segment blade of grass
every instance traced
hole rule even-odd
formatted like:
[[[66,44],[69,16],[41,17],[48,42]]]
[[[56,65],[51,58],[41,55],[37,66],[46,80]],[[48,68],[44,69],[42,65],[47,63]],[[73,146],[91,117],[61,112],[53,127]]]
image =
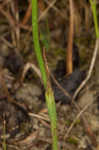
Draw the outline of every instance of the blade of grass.
[[[48,88],[47,88],[45,93],[47,108],[48,106],[48,111],[51,122],[51,126],[52,136],[53,145],[52,143],[53,150],[58,150],[58,144],[57,131],[57,127],[56,129],[57,125],[57,120],[56,109],[54,97],[52,89],[48,84]]]
[[[37,0],[32,0],[32,25],[33,37],[34,47],[37,58],[39,65],[42,76],[43,81],[46,92],[45,91],[45,96],[48,109],[48,111],[51,123],[52,140],[52,142],[53,150],[58,150],[57,132],[57,124],[56,119],[57,121],[56,117],[57,119],[56,113],[56,109],[54,97],[53,92],[50,85],[49,80],[50,79],[46,76],[48,75],[46,72],[45,65],[43,60],[41,51],[39,41],[38,25],[37,12]]]
[[[41,51],[39,41],[38,25],[38,18],[37,20],[38,16],[36,15],[38,15],[37,11],[38,9],[37,4],[37,0],[32,0],[32,26],[33,36],[34,48],[38,62],[42,76],[42,77],[44,84],[45,89],[47,84],[46,81],[47,83],[47,78],[45,69],[44,62],[43,60]]]
[[[95,30],[96,34],[96,38],[99,38],[99,32],[98,21],[96,7],[96,0],[89,0],[92,10],[94,22]]]
[[[57,119],[56,108],[54,96],[53,91],[51,85],[50,79],[50,75],[47,61],[45,51],[44,49],[43,53],[46,70],[47,76],[47,85],[45,93],[46,104],[47,104],[49,116],[51,121],[51,129],[52,133],[51,131],[52,135],[52,139],[53,143],[52,144],[53,150],[58,150],[58,144],[57,131],[57,127],[56,129],[57,125]]]

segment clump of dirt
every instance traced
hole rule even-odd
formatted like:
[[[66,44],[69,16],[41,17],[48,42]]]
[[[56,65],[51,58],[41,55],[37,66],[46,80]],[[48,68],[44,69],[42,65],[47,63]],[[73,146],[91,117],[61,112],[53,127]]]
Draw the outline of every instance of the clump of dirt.
[[[30,127],[29,126],[30,119],[28,115],[28,114],[25,109],[24,109],[18,105],[16,105],[7,101],[7,99],[1,99],[0,102],[0,121],[1,119],[0,124],[0,138],[3,139],[4,137],[8,139],[11,138],[15,138],[18,133],[20,133],[20,136],[24,136],[25,133],[23,132],[22,134],[21,129],[24,131],[25,128],[27,128],[27,132],[28,131]],[[22,129],[23,124],[24,124],[24,128]],[[5,132],[4,130],[5,128]]]

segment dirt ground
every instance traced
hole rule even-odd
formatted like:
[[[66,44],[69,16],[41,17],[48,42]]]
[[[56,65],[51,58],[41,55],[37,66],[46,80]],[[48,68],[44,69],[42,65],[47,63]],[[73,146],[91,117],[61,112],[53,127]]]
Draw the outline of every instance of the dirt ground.
[[[0,3],[0,150],[28,150],[52,150],[52,141],[50,123],[44,96],[44,90],[42,82],[39,76],[39,71],[34,49],[32,38],[31,21],[31,15],[28,17],[26,17],[27,21],[24,18],[26,12],[30,2],[24,0],[22,3],[20,1],[16,4],[12,1],[4,0],[4,2],[1,0]],[[95,45],[95,38],[94,25],[90,5],[88,1],[83,1],[81,0],[74,2],[75,9],[74,18],[75,22],[74,45],[76,45],[79,56],[74,58],[75,66],[73,75],[66,78],[66,82],[62,83],[62,79],[64,75],[65,71],[65,66],[66,50],[68,41],[69,25],[69,1],[67,0],[56,1],[48,0],[39,1],[39,28],[40,40],[41,48],[46,48],[46,54],[48,63],[50,70],[54,75],[58,81],[63,87],[66,90],[68,90],[72,97],[77,88],[86,76],[91,62]],[[56,101],[57,121],[59,150],[99,150],[99,52],[96,59],[94,68],[90,79],[84,87],[79,93],[75,101],[72,103],[66,98],[62,92],[57,91],[58,89],[52,82],[52,86],[55,93]],[[79,72],[85,71],[85,76],[80,78],[75,70]],[[13,16],[18,13],[20,20],[15,16]],[[99,3],[97,0],[97,10],[99,5]],[[18,20],[19,26],[15,25]],[[58,61],[63,62],[62,65]],[[17,8],[15,12],[15,5],[18,9]],[[23,76],[25,70],[25,74],[23,78]]]

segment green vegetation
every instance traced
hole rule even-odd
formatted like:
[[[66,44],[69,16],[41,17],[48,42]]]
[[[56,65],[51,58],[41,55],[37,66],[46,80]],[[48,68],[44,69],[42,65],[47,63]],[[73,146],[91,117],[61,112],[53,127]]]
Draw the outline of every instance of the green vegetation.
[[[32,0],[32,21],[33,37],[34,47],[38,62],[42,76],[43,81],[45,90],[46,91],[45,94],[46,101],[48,109],[49,116],[51,121],[51,126],[53,145],[53,150],[58,150],[57,132],[57,125],[56,120],[57,122],[56,113],[56,109],[54,97],[53,92],[50,85],[48,77],[48,73],[47,75],[45,65],[43,60],[41,51],[40,46],[39,40],[38,25],[38,19],[37,14],[38,8],[37,10],[38,6],[37,8],[38,5],[37,0]]]
[[[96,38],[99,38],[99,30],[98,21],[96,7],[96,0],[90,0],[90,4],[92,8],[93,17],[94,21],[95,30],[96,34]]]
[[[37,58],[40,69],[42,76],[42,77],[44,84],[45,89],[46,88],[47,82],[47,77],[45,69],[44,62],[43,60],[41,51],[39,41],[38,27],[37,10],[38,12],[37,7],[37,0],[32,0],[32,25],[33,29],[32,27],[33,31],[33,36],[34,48]]]
[[[77,145],[79,141],[78,140],[77,138],[73,137],[69,137],[67,140],[67,142],[72,144]]]

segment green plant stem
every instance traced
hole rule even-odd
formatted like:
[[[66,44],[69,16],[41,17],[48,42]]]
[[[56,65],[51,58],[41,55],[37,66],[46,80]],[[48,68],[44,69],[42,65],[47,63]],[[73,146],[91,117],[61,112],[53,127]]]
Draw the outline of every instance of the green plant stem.
[[[48,87],[45,94],[47,107],[48,107],[48,112],[50,117],[51,123],[51,127],[53,142],[53,146],[52,144],[53,150],[58,150],[58,145],[57,130],[56,128],[57,124],[57,120],[56,109],[54,97],[53,92],[51,87]]]
[[[49,116],[51,121],[51,125],[52,139],[53,150],[58,150],[57,132],[57,121],[56,121],[57,119],[55,102],[53,92],[49,82],[48,75],[46,72],[45,66],[44,63],[42,56],[42,55],[39,42],[38,26],[37,12],[38,8],[37,10],[37,0],[32,0],[32,21],[33,37],[34,47],[37,58],[39,65],[42,76],[43,82],[44,82],[44,86],[46,91],[45,96],[48,109]]]
[[[90,2],[90,4],[92,8],[92,10],[94,22],[96,35],[96,38],[99,38],[99,33],[98,22],[96,8],[96,0],[89,0]]]
[[[38,16],[37,9],[38,11],[37,4],[37,0],[32,0],[32,24],[33,36],[34,48],[37,58],[40,69],[42,75],[43,83],[44,81],[44,86],[46,89],[47,82],[47,78],[44,62],[42,56],[41,50],[40,47],[39,40],[38,25],[38,21],[37,17],[38,19],[37,14]]]

